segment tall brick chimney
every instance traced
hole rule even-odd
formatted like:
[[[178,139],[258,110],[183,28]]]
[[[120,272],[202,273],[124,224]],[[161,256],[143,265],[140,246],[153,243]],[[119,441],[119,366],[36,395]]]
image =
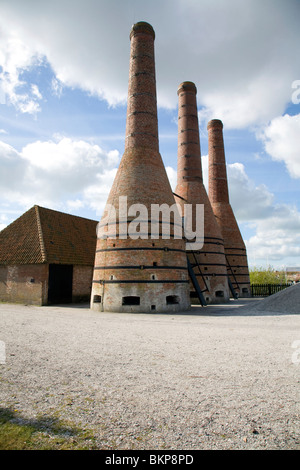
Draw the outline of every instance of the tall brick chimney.
[[[162,238],[166,231],[160,215],[158,235],[154,239],[151,224],[152,204],[174,206],[175,201],[161,156],[159,152],[155,70],[154,47],[155,34],[152,26],[144,22],[134,24],[130,33],[131,44],[128,95],[125,149],[107,201],[107,210],[102,217],[99,227],[105,225],[109,215],[116,213],[117,237],[112,235],[113,225],[107,225],[107,239],[98,237],[96,251],[91,302],[91,308],[102,311],[127,312],[169,312],[185,310],[190,308],[189,285],[184,238],[174,238],[174,216],[172,220],[170,237]],[[124,231],[129,231],[138,216],[140,224],[140,238],[136,237],[124,236]],[[146,215],[131,212],[133,204],[143,205],[147,211]],[[123,198],[127,198],[128,214],[120,216]]]
[[[224,240],[225,252],[227,263],[228,272],[234,289],[240,297],[246,297],[250,296],[250,284],[246,248],[243,240],[234,214],[229,199],[225,154],[223,136],[223,122],[217,119],[212,119],[207,126],[208,131],[209,175],[209,198],[217,221],[220,227]]]
[[[188,250],[188,256],[193,268],[206,303],[214,303],[227,302],[229,298],[229,291],[223,239],[220,229],[215,219],[203,182],[198,118],[196,96],[197,90],[195,84],[191,82],[182,82],[178,89],[178,152],[177,175],[177,185],[175,191],[176,202],[180,205],[183,212],[185,204],[193,204],[193,220],[195,220],[195,209],[197,204],[204,204],[204,243],[202,249],[194,252]],[[196,292],[191,283],[190,292],[192,303],[198,303]]]

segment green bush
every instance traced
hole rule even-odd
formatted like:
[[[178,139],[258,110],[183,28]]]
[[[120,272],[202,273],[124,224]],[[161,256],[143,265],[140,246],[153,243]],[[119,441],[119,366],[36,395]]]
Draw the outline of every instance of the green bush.
[[[276,271],[273,267],[269,266],[267,267],[269,268],[257,267],[250,268],[250,284],[281,284],[286,283],[286,278],[285,271]]]

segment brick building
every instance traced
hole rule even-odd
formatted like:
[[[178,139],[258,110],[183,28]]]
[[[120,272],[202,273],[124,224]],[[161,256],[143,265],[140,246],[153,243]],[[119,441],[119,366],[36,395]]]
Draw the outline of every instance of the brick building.
[[[210,202],[216,219],[220,227],[224,242],[225,254],[229,278],[234,290],[239,297],[247,297],[251,295],[250,282],[246,247],[233,211],[230,203],[229,196],[226,165],[223,132],[223,124],[221,120],[217,119],[213,119],[207,123],[208,137],[209,178],[208,185],[208,193]]]
[[[177,167],[177,185],[175,191],[176,202],[182,207],[183,213],[185,204],[193,205],[192,220],[196,221],[196,205],[204,205],[204,232],[203,247],[199,250],[188,250],[188,256],[203,295],[207,304],[214,303],[228,302],[230,294],[229,290],[223,237],[215,217],[203,182],[200,141],[196,96],[197,90],[194,82],[182,82],[178,89],[178,144]],[[193,303],[199,303],[195,290],[191,284],[190,295]]]
[[[152,26],[144,22],[134,24],[130,33],[130,57],[125,149],[114,181],[106,203],[120,214],[120,197],[126,197],[128,206],[138,204],[146,208],[148,214],[143,222],[143,236],[137,239],[121,236],[123,231],[129,229],[132,219],[129,215],[124,220],[120,217],[116,220],[117,228],[117,237],[111,237],[108,231],[106,239],[98,238],[96,251],[91,302],[91,307],[96,310],[123,312],[168,312],[184,310],[190,308],[189,283],[184,239],[174,239],[174,222],[171,217],[171,233],[168,239],[163,238],[164,224],[158,216],[159,227],[157,239],[151,238],[151,223],[150,216],[152,204],[173,206],[175,202],[173,194],[159,150],[154,49],[155,34]],[[102,218],[100,226],[104,223]]]
[[[96,241],[96,232],[97,222],[87,219],[40,207],[36,205],[0,232],[0,301],[16,302],[40,305],[45,305],[53,303],[63,303],[89,301],[90,297]]]

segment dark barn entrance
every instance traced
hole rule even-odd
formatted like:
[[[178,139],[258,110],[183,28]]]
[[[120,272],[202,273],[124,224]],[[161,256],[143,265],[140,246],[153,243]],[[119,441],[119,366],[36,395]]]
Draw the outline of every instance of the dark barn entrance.
[[[48,303],[52,304],[63,303],[72,303],[72,291],[73,269],[73,265],[69,265],[49,264],[49,276],[48,299]]]

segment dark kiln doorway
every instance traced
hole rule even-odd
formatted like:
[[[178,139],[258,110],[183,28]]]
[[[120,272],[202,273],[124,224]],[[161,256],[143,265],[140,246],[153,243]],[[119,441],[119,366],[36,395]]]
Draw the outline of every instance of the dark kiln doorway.
[[[72,303],[72,291],[73,269],[73,265],[69,265],[49,264],[49,276],[48,299],[48,304],[68,303]]]

